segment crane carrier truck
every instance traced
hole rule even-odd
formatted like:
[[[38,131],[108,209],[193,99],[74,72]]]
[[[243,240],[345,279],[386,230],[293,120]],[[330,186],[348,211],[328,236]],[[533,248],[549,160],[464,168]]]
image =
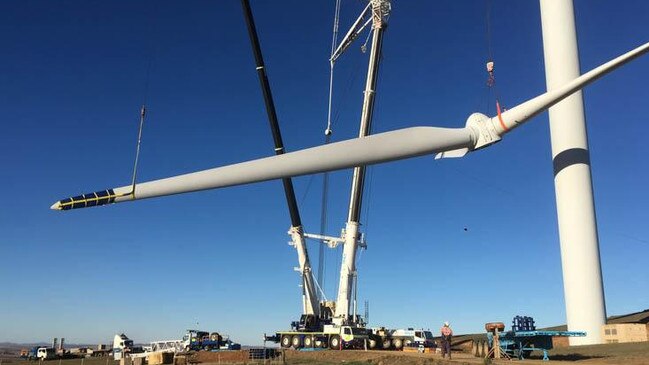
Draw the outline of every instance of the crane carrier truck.
[[[380,349],[387,350],[389,349],[400,350],[407,346],[415,345],[422,346],[426,348],[431,348],[436,347],[432,332],[428,330],[408,328],[409,329],[399,329],[393,330],[382,327],[372,328],[369,336],[368,345],[368,349]]]
[[[303,311],[300,320],[292,323],[291,330],[278,331],[271,335],[264,335],[264,340],[278,343],[285,348],[318,347],[336,349],[362,346],[366,346],[371,332],[356,312],[356,255],[359,247],[365,248],[363,237],[359,230],[365,171],[365,166],[354,167],[348,220],[340,238],[305,233],[302,224],[291,179],[286,177],[282,181],[291,219],[290,237],[292,246],[297,250],[299,266],[296,270],[301,276]],[[390,10],[390,0],[371,0],[338,46],[333,45],[330,60],[332,67],[335,62],[370,23],[371,25],[372,41],[359,136],[364,137],[370,134],[383,33],[387,24],[387,20]],[[335,302],[322,300],[316,291],[317,281],[313,274],[306,246],[306,237],[324,242],[332,249],[343,243],[342,261],[337,298]],[[277,155],[284,154],[284,149],[274,104],[250,5],[248,0],[242,0],[244,14],[250,38],[258,74]],[[331,131],[329,122],[325,135],[329,138]]]

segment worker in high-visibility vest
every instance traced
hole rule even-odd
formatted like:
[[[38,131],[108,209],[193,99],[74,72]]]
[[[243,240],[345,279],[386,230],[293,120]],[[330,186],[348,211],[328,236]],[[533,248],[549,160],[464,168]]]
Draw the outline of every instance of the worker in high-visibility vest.
[[[445,357],[447,353],[450,360],[451,358],[451,344],[453,332],[450,326],[448,321],[445,322],[440,331],[441,337],[441,344],[442,356]]]

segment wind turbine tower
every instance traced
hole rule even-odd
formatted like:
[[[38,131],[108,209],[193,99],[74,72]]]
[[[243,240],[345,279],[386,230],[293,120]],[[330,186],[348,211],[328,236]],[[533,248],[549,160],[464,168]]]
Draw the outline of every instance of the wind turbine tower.
[[[587,331],[587,337],[573,337],[569,339],[571,345],[602,344],[601,327],[606,321],[606,313],[602,277],[596,219],[593,196],[589,154],[582,93],[578,91],[549,109],[549,115],[557,212],[563,275],[565,304],[568,330]],[[540,0],[543,43],[547,90],[553,90],[580,76],[580,70],[573,4],[573,0]]]

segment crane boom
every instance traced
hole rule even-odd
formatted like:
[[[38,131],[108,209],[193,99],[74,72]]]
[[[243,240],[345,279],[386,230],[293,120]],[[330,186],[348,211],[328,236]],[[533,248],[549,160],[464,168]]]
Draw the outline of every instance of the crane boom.
[[[359,228],[366,167],[357,165],[353,170],[348,217],[345,228],[344,242],[336,306],[335,320],[340,324],[348,322],[353,287],[356,281],[356,255],[359,244],[360,235]],[[371,129],[382,44],[383,34],[387,24],[386,20],[390,9],[390,2],[386,0],[371,0],[372,42],[369,61],[359,132],[359,138],[367,137],[371,133]],[[351,322],[356,323],[355,312]]]
[[[303,314],[319,317],[320,313],[320,307],[307,248],[303,229],[291,177],[284,177],[282,181],[291,220],[291,227],[288,233],[291,237],[292,244],[296,249],[298,256],[298,269],[302,279]],[[261,49],[251,8],[248,0],[241,0],[243,10],[255,60],[268,118],[273,138],[275,155],[282,155],[285,151],[273,98],[267,76]]]

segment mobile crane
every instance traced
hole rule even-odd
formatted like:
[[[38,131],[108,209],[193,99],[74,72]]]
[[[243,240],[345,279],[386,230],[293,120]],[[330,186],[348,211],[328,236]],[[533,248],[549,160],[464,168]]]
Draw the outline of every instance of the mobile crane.
[[[291,179],[287,178],[282,179],[292,224],[288,233],[291,237],[291,245],[296,248],[299,265],[297,269],[301,276],[302,282],[303,313],[299,321],[292,322],[290,331],[279,331],[269,336],[264,335],[264,339],[280,343],[282,347],[329,347],[333,349],[364,344],[369,338],[370,333],[361,317],[356,314],[356,300],[354,296],[352,313],[350,315],[351,300],[356,284],[356,256],[358,247],[366,247],[359,229],[360,216],[365,174],[365,166],[354,167],[349,212],[347,222],[340,238],[305,233],[301,221]],[[359,137],[364,137],[370,134],[383,33],[390,10],[390,2],[386,0],[371,0],[336,49],[332,47],[331,66],[336,61],[366,27],[371,23],[372,31],[372,40],[362,113]],[[343,251],[339,285],[336,302],[320,301],[316,291],[316,281],[313,275],[306,244],[306,237],[323,241],[333,248],[343,243]],[[284,154],[284,149],[276,113],[249,1],[241,0],[258,73],[277,155]],[[331,133],[328,125],[326,133]]]

